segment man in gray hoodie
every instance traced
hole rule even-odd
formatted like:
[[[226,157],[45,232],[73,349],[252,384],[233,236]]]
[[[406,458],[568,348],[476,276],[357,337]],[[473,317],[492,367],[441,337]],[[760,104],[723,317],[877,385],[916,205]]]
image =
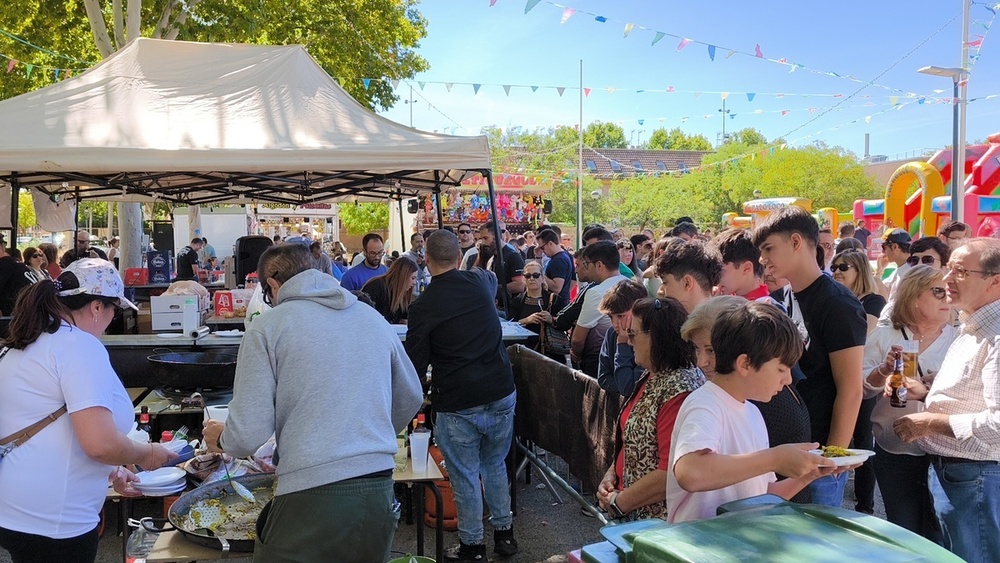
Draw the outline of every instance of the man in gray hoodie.
[[[332,277],[311,268],[310,251],[302,244],[271,246],[260,258],[258,272],[266,301],[274,306],[249,326],[240,348],[233,396],[226,424],[208,421],[203,432],[207,443],[237,457],[249,456],[276,433],[277,490],[275,498],[265,506],[258,519],[255,561],[346,562],[385,561],[388,557],[398,518],[392,483],[397,434],[412,418],[423,401],[421,383],[394,329],[372,308],[359,302]],[[362,361],[358,359],[359,342],[363,342]]]

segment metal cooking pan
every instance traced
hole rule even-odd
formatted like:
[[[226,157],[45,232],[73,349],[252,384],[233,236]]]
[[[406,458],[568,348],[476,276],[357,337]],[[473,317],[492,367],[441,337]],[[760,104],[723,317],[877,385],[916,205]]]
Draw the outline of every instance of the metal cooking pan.
[[[162,385],[184,388],[228,388],[233,386],[236,368],[237,355],[229,352],[212,350],[205,351],[157,353],[147,357],[156,380]]]
[[[168,520],[172,528],[168,526],[161,529],[151,528],[144,521],[143,525],[148,531],[159,532],[174,529],[179,531],[188,539],[196,543],[212,548],[218,548],[224,552],[252,552],[254,548],[255,534],[236,534],[228,533],[220,536],[205,528],[196,528],[190,524],[187,517],[192,507],[203,500],[218,499],[226,508],[239,507],[243,510],[257,510],[253,518],[273,496],[275,474],[248,474],[232,478],[251,490],[257,502],[255,508],[251,508],[249,503],[236,494],[229,482],[224,479],[203,485],[180,496],[171,506],[168,512]]]

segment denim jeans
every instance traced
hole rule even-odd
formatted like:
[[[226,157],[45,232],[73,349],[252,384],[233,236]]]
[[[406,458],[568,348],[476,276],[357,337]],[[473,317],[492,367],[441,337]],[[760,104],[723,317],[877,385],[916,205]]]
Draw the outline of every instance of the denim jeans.
[[[945,548],[971,563],[996,561],[1000,550],[1000,465],[995,462],[981,462],[953,463],[934,457],[928,472],[928,482],[933,499],[935,511],[941,525]]]
[[[437,412],[435,424],[436,441],[444,457],[458,512],[458,529],[460,541],[468,545],[483,544],[483,488],[490,513],[490,524],[495,529],[509,529],[512,525],[512,518],[508,476],[505,459],[511,447],[516,392],[504,398],[487,404],[455,412]]]
[[[873,464],[875,474],[884,504],[887,520],[939,544],[942,543],[940,529],[935,515],[927,481],[929,461],[929,456],[923,455],[916,456],[886,452],[876,442],[875,449],[876,455],[868,461]]]
[[[848,473],[846,471],[836,476],[831,475],[815,479],[808,486],[813,504],[841,508],[843,504],[843,500],[844,492],[848,477]]]

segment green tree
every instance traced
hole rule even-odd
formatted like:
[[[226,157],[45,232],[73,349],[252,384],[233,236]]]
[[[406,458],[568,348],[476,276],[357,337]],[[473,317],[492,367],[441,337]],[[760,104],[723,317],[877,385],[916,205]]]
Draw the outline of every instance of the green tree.
[[[645,148],[653,150],[663,150],[667,149],[669,141],[669,136],[667,130],[664,128],[658,128],[653,131],[645,144]]]
[[[702,135],[690,135],[686,134],[679,128],[673,128],[667,134],[667,141],[664,148],[670,150],[711,151],[713,147],[710,141]]]
[[[389,223],[389,206],[384,203],[344,203],[339,206],[340,218],[349,234],[356,235],[376,231],[388,229]]]
[[[26,231],[37,226],[37,219],[35,213],[32,196],[29,191],[20,190],[18,194],[18,229],[21,231]]]
[[[589,124],[584,130],[584,145],[594,148],[628,148],[628,141],[622,128],[614,123],[596,121]]]
[[[766,145],[767,141],[766,137],[754,128],[745,128],[730,134],[730,142],[751,146],[758,145]]]

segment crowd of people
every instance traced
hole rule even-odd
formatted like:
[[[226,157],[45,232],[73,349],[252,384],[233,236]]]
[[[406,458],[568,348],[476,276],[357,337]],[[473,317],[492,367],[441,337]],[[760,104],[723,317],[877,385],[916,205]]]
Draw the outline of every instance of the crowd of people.
[[[596,224],[584,228],[579,248],[554,224],[514,235],[500,222],[412,234],[409,251],[387,259],[382,237],[368,233],[353,266],[331,259],[312,241],[287,240],[264,251],[257,271],[268,311],[249,326],[242,342],[229,420],[205,424],[205,441],[217,450],[245,456],[277,433],[281,456],[278,494],[258,520],[258,549],[279,558],[312,545],[317,556],[348,544],[371,560],[386,558],[399,515],[390,490],[396,435],[415,414],[429,388],[436,441],[446,461],[458,511],[459,544],[446,552],[446,561],[486,561],[483,500],[489,511],[495,552],[506,557],[517,553],[504,459],[511,445],[517,392],[498,321],[517,322],[538,336],[524,343],[554,361],[574,367],[623,400],[617,426],[617,454],[596,491],[596,503],[614,519],[659,517],[673,523],[709,518],[722,503],[770,492],[794,501],[841,507],[849,471],[855,472],[856,510],[872,515],[877,484],[889,521],[941,544],[968,561],[987,561],[1000,551],[1000,341],[1000,240],[965,237],[968,226],[948,222],[936,236],[917,238],[895,228],[874,234],[852,224],[833,233],[800,208],[775,211],[748,230],[728,229],[713,237],[685,218],[659,236],[649,229],[631,236]],[[94,344],[116,306],[127,306],[116,271],[101,258],[72,261],[55,281],[43,276],[16,300],[8,347],[13,359],[40,346],[61,347],[77,357]],[[110,367],[99,361],[78,381],[57,353],[48,365],[0,360],[0,437],[67,406],[58,440],[81,444],[78,460],[96,483],[100,464],[162,465],[169,456],[159,449],[99,448],[80,435],[82,424],[96,424],[103,439],[115,444],[120,431],[116,389],[96,399],[68,387],[42,402],[16,398],[39,392],[27,380],[32,369],[46,370],[84,386],[108,375]],[[18,519],[34,502],[22,495],[24,472],[0,467],[0,544],[14,553],[92,544],[94,495],[70,499],[84,509],[75,528],[57,529],[44,519],[26,528]],[[902,351],[912,351],[903,408],[889,404],[891,377]],[[874,450],[864,464],[842,466],[812,451],[822,446]],[[4,452],[8,468],[49,444],[34,440]],[[329,448],[329,435],[316,431],[315,420],[335,417],[330,426],[352,437]],[[37,277],[49,261],[44,249],[28,249],[25,269]],[[350,330],[300,331],[303,317]],[[358,335],[363,333],[365,362],[339,360],[358,354]],[[115,485],[126,489],[132,473],[114,470]],[[388,324],[407,324],[405,345]],[[194,240],[184,256],[204,251],[205,241]],[[873,265],[866,252],[876,245],[881,255]],[[342,517],[367,510],[365,520]],[[362,546],[342,539],[365,536]]]

